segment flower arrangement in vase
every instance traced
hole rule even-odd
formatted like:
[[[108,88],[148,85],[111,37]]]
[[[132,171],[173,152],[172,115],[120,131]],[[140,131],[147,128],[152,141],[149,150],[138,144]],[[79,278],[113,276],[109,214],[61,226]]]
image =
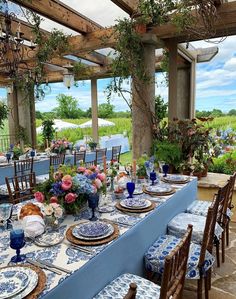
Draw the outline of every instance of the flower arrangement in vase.
[[[111,160],[110,162],[109,169],[107,171],[107,176],[110,177],[110,190],[113,191],[114,191],[114,178],[117,176],[119,168],[119,163],[115,160]]]
[[[64,139],[61,139],[57,140],[53,140],[51,143],[51,144],[50,148],[53,153],[56,153],[61,154],[66,152],[66,150],[71,150],[72,148],[72,143],[71,143],[68,141]]]
[[[51,204],[54,203],[60,204],[65,210],[68,213],[77,213],[80,209],[83,204],[87,201],[89,195],[98,193],[104,191],[106,187],[105,182],[105,174],[100,172],[98,168],[94,166],[87,168],[81,166],[76,169],[65,165],[60,167],[58,171],[54,173],[52,177],[48,180],[43,183],[39,184],[37,187],[38,192],[35,193],[36,198],[39,202]]]

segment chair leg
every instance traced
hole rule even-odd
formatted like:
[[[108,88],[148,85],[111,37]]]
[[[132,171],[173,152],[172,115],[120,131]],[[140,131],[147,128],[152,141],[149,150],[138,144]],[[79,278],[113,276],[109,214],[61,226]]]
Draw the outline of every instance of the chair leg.
[[[208,271],[208,290],[211,290],[211,279],[212,273],[212,269],[211,267]]]
[[[198,279],[197,294],[197,299],[202,299],[202,293],[203,279],[201,274],[199,279]]]
[[[229,220],[226,225],[226,245],[228,248],[229,244]]]
[[[204,280],[205,294],[205,299],[209,299],[209,284],[208,277],[208,273],[207,271],[205,278],[204,276]]]
[[[225,229],[222,233],[221,243],[222,257],[222,263],[226,262],[225,261]]]
[[[218,267],[220,267],[220,243],[218,239],[215,240],[216,252],[217,266]]]

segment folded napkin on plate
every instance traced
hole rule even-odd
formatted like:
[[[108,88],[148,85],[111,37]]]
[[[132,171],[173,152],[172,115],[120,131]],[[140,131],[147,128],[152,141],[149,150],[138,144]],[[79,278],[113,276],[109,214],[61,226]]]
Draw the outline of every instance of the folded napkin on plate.
[[[35,238],[43,233],[45,229],[45,225],[44,221],[42,217],[38,215],[31,215],[29,216],[25,216],[23,219],[23,223],[25,235],[27,237]]]
[[[6,157],[4,156],[0,156],[0,163],[2,163],[6,162]]]

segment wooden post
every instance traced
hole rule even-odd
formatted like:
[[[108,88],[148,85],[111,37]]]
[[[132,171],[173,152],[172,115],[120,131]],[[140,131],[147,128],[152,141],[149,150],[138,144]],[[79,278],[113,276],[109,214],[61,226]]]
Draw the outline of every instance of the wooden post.
[[[190,111],[189,112],[190,118],[194,118],[195,116],[195,106],[196,88],[196,59],[193,59],[191,63],[190,86],[190,102],[189,107]]]
[[[168,116],[169,120],[173,120],[173,118],[177,117],[177,80],[178,76],[177,67],[177,59],[178,55],[177,48],[177,42],[173,39],[174,40],[170,40],[167,44],[167,46],[169,50],[169,92],[168,111]]]
[[[8,106],[10,111],[9,112],[8,118],[9,128],[10,141],[13,145],[14,144],[17,142],[18,142],[16,134],[17,133],[17,129],[19,125],[18,107],[17,94],[17,90],[15,86],[13,85],[12,93],[7,94],[7,98]]]
[[[92,118],[92,136],[94,141],[98,143],[99,139],[98,134],[98,108],[97,91],[97,80],[96,78],[92,78],[91,81],[91,100]]]

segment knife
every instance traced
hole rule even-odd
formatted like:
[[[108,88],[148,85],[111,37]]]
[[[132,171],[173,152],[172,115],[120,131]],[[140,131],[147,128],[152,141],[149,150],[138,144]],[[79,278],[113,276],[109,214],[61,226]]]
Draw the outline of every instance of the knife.
[[[39,259],[37,261],[42,264],[48,266],[48,267],[57,269],[64,272],[68,274],[71,274],[71,271],[59,266],[57,266],[52,263]]]
[[[28,259],[26,259],[27,262],[31,264],[41,268],[44,269],[48,270],[57,274],[59,275],[63,274],[61,272],[55,269],[49,267],[34,260]]]
[[[94,254],[94,251],[90,250],[91,249],[84,248],[80,246],[72,244],[70,244],[70,248],[71,247],[74,249],[76,249],[88,254]]]

